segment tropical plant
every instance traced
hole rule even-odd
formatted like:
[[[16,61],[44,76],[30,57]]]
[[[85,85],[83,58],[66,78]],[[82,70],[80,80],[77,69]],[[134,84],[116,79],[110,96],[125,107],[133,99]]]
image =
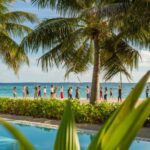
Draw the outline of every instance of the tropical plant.
[[[145,120],[150,114],[150,99],[143,100],[143,101],[137,104],[139,98],[150,75],[150,70],[140,81],[136,86],[130,93],[119,109],[114,112],[104,125],[100,129],[96,135],[92,140],[88,148],[88,150],[117,150],[115,149],[127,150],[132,142],[136,136],[137,133],[142,126]],[[56,150],[80,150],[80,147],[75,125],[74,118],[74,114],[70,100],[68,101],[67,102],[66,107],[57,135],[54,148]],[[10,131],[19,142],[22,150],[26,150],[28,149],[33,150],[35,149],[25,137],[20,133],[11,125],[7,122],[2,119],[0,119],[0,123]]]
[[[20,66],[24,63],[29,63],[28,58],[25,52],[14,39],[19,38],[17,37],[22,38],[26,35],[32,31],[32,29],[27,26],[24,25],[24,23],[28,21],[29,22],[33,23],[38,21],[36,16],[34,14],[26,12],[20,11],[9,11],[10,6],[8,5],[12,2],[14,2],[17,0],[0,0],[0,56],[2,60],[3,61],[11,68],[17,73]]]
[[[93,139],[88,148],[88,150],[115,150],[119,149],[121,150],[125,150],[129,149],[130,146],[140,128],[141,128],[144,121],[149,115],[150,113],[150,99],[147,99],[138,105],[137,106],[137,102],[148,79],[150,75],[149,71],[141,80],[136,86],[134,90],[132,90],[124,102],[119,109],[119,110],[115,111],[112,115],[98,132],[94,138]],[[65,150],[69,150],[70,146],[73,150],[80,150],[75,147],[79,147],[79,145],[77,139],[75,138],[77,134],[72,128],[74,127],[74,122],[72,118],[73,116],[73,112],[70,108],[70,102],[68,101],[65,112],[62,120],[61,125],[58,131],[57,137],[55,143],[55,145],[61,145]],[[58,147],[55,147],[55,150],[59,150],[62,148]],[[74,143],[68,147],[69,143]],[[63,138],[65,137],[70,137],[68,138]],[[63,125],[66,124],[66,126]]]
[[[46,99],[36,100],[26,99],[22,99],[16,98],[18,99],[6,98],[0,98],[0,113],[4,114],[19,115],[24,116],[28,116],[40,118],[45,118],[55,120],[60,120],[62,117],[65,107],[66,101],[62,101],[57,99]],[[110,116],[115,110],[119,109],[120,105],[117,103],[113,103],[103,102],[99,104],[95,105],[87,104],[80,104],[80,101],[76,100],[72,100],[71,102],[72,108],[74,112],[75,120],[76,123],[91,123],[95,124],[104,123]],[[147,119],[146,121],[150,123],[150,122],[147,117]]]
[[[148,1],[130,0],[123,1],[117,0],[89,0],[91,1],[83,0],[55,0],[30,0],[35,4],[42,8],[47,6],[58,11],[61,15],[65,15],[65,17],[58,18],[48,19],[44,21],[31,33],[23,40],[22,45],[26,49],[27,47],[31,51],[37,53],[39,48],[42,48],[44,54],[39,58],[42,68],[48,70],[49,65],[51,67],[55,64],[57,67],[62,66],[66,68],[66,76],[71,72],[78,73],[85,71],[93,65],[93,76],[92,83],[91,98],[90,102],[93,103],[99,98],[99,73],[103,71],[105,79],[111,79],[115,75],[119,73],[123,73],[130,78],[130,75],[127,68],[132,69],[138,67],[139,53],[134,48],[129,45],[129,41],[130,42],[143,46],[149,46],[150,29],[149,26],[150,21],[149,16],[149,10],[150,4]]]

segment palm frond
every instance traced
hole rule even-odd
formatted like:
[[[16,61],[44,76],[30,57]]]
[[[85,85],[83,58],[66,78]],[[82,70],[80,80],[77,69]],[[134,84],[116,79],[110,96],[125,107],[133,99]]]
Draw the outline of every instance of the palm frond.
[[[4,30],[14,37],[24,37],[22,36],[26,35],[32,31],[32,29],[31,28],[24,25],[13,23],[5,23],[4,26]]]
[[[115,76],[120,73],[125,75],[127,78],[127,79],[131,79],[131,76],[129,72],[128,73],[128,69],[127,67],[129,66],[125,66],[125,65],[118,57],[113,55],[110,59],[106,61],[104,65],[102,66],[104,73],[104,77],[103,77],[106,81],[109,80],[110,80]]]
[[[14,70],[15,73],[18,73],[18,71],[21,65],[25,63],[29,64],[29,61],[27,56],[23,48],[22,48],[14,41],[14,37],[21,37],[21,38],[32,31],[31,28],[28,27],[24,25],[25,21],[32,22],[30,23],[38,22],[37,16],[31,13],[20,11],[12,11],[14,12],[9,11],[10,5],[8,5],[12,2],[16,2],[16,0],[0,0],[0,56],[3,62],[7,64],[8,66],[9,67]],[[20,1],[24,1],[26,0],[22,0]]]
[[[2,20],[4,24],[6,22],[15,23],[23,23],[27,21],[31,22],[32,23],[38,22],[38,20],[35,14],[30,13],[22,11],[12,11],[14,12],[9,12],[1,14],[0,16],[0,20]]]
[[[4,4],[14,2],[17,0],[0,0],[0,3]],[[22,0],[20,1],[24,1],[26,0]]]
[[[39,47],[41,47],[43,51],[48,50],[46,49],[52,48],[59,44],[65,38],[76,29],[78,23],[78,19],[74,18],[56,18],[52,19],[49,19],[43,22],[32,32],[23,40],[21,45],[26,49],[32,50],[33,52],[37,52]]]
[[[4,32],[0,32],[0,56],[4,62],[8,65],[8,67],[12,68],[17,74],[18,70],[23,63],[25,63],[29,64],[28,58],[23,49],[21,49],[17,43],[11,39],[8,35],[3,33]]]
[[[150,13],[149,11],[150,7],[150,3],[149,3],[145,1],[136,0],[136,1],[121,2],[124,3],[128,3],[128,7],[125,13],[118,13],[118,14],[111,17],[110,24],[111,28],[116,29],[120,33],[122,33],[122,38],[124,38],[129,41],[132,42],[133,45],[141,47],[145,47],[149,48],[150,46],[149,42],[150,38],[149,39],[150,35]]]
[[[88,70],[92,63],[93,59],[92,55],[93,51],[92,45],[89,45],[89,41],[87,38],[80,47],[73,52],[69,59],[68,58],[66,62],[65,60],[64,66],[66,69],[65,77],[67,77],[71,74],[69,73],[74,73],[76,74],[86,72],[84,71]]]
[[[3,12],[9,11],[8,10],[8,9],[6,5],[0,3],[0,13]]]
[[[40,7],[44,8],[45,7],[51,7],[49,8],[57,10],[60,13],[64,15],[73,16],[79,14],[80,14],[81,10],[85,9],[83,8],[88,8],[94,4],[92,3],[96,1],[94,0],[89,1],[87,0],[79,0],[81,1],[77,0],[43,0],[45,1],[41,0],[31,0],[32,3],[39,6]]]
[[[119,41],[119,42],[116,47],[115,45],[114,47],[115,43],[116,42],[111,39],[110,39],[106,41],[103,48],[105,48],[101,53],[101,66],[105,74],[104,76],[105,80],[108,80],[112,78],[117,74],[119,73],[123,73],[128,79],[131,79],[130,73],[128,71],[129,68],[131,72],[133,69],[134,68],[138,68],[138,64],[140,57],[140,56],[139,52],[130,46],[125,42],[123,41]],[[125,56],[127,57],[124,57]]]
[[[74,62],[75,64],[74,59],[77,62],[76,58],[72,58],[75,57],[76,57],[78,52],[79,52],[80,48],[83,49],[85,48],[83,43],[87,41],[86,35],[82,29],[79,29],[74,32],[69,34],[68,37],[67,37],[55,47],[51,49],[51,50],[47,52],[41,57],[40,57],[39,61],[41,62],[42,66],[42,68],[47,70],[49,65],[51,67],[52,67],[54,63],[58,68],[59,64],[64,64],[66,66],[72,66],[71,63]]]

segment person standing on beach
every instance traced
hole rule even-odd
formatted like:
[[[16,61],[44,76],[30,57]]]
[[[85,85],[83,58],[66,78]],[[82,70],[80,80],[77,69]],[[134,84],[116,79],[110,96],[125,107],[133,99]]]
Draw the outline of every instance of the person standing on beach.
[[[91,99],[90,98],[90,89],[88,85],[86,88],[86,92],[87,100]]]
[[[38,89],[36,85],[34,88],[34,97],[35,99],[38,98]]]
[[[54,87],[55,86],[51,85],[50,92],[51,98],[55,97],[54,96]]]
[[[45,97],[46,97],[47,91],[46,87],[45,86],[43,90],[44,96]]]
[[[105,87],[104,98],[104,100],[108,101],[107,100],[107,87]]]
[[[72,87],[69,87],[68,92],[68,99],[72,99],[74,97],[72,95],[73,91]]]
[[[102,86],[101,88],[100,86],[100,100],[104,99],[103,98]]]
[[[17,96],[17,94],[16,87],[13,87],[13,92],[12,90],[13,94],[13,97],[16,98]]]
[[[121,86],[119,86],[118,91],[118,103],[119,101],[122,102],[122,90]]]
[[[149,98],[149,87],[147,85],[146,92],[146,98]]]
[[[22,92],[23,98],[26,97],[27,93],[26,95],[26,86],[24,86]]]
[[[80,88],[78,86],[76,89],[76,93],[75,97],[76,99],[80,99]]]
[[[53,99],[54,98],[58,97],[57,96],[58,86],[55,86],[54,89]]]
[[[27,86],[26,87],[26,97],[30,96],[29,95],[29,90]]]
[[[68,97],[69,100],[70,98],[70,93],[69,95],[70,90],[70,86],[67,91]]]
[[[60,98],[63,99],[64,99],[64,93],[63,86],[61,86],[60,91]]]
[[[70,87],[69,90],[69,98],[72,99],[73,99],[73,95],[72,97],[73,91],[72,87]]]
[[[41,88],[42,87],[38,86],[38,97],[41,98]]]
[[[113,98],[113,95],[112,88],[110,88],[110,98]]]

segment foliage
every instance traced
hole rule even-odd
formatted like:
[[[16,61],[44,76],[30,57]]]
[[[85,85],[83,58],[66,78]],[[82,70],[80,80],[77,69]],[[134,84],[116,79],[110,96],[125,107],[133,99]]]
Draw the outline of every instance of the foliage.
[[[23,63],[27,63],[28,65],[29,61],[28,58],[23,48],[21,48],[19,44],[14,40],[17,38],[22,38],[26,35],[32,31],[32,29],[27,26],[24,25],[25,22],[29,22],[33,23],[38,21],[37,17],[34,14],[26,12],[20,11],[9,11],[10,5],[8,5],[12,2],[14,2],[17,0],[1,0],[0,3],[0,58],[11,68],[17,73],[19,68]]]
[[[41,117],[45,118],[52,119],[60,120],[64,111],[66,101],[57,100],[53,99],[48,100],[46,99],[37,100],[23,99],[22,99],[1,98],[0,99],[0,113],[12,114],[17,115],[30,116],[37,117]],[[85,104],[79,104],[81,103],[77,100],[72,100],[71,102],[72,104],[72,108],[74,112],[75,116],[75,119],[77,123],[101,123],[105,122],[114,111],[119,108],[120,105],[116,103],[111,103],[103,102],[97,105]]]
[[[66,102],[64,101],[53,99],[41,99],[39,100],[23,99],[3,98],[0,98],[0,113],[10,114],[26,116],[39,117],[57,120],[60,120],[64,111],[65,105]],[[79,104],[81,103],[77,100],[73,100],[71,101],[72,105],[72,108],[74,112],[75,117],[75,121],[78,123],[92,123],[96,124],[103,123],[108,119],[115,110],[119,109],[120,105],[121,104],[117,103],[101,102],[102,103],[96,105],[86,104]],[[150,119],[148,117],[144,125],[148,125],[150,123]]]

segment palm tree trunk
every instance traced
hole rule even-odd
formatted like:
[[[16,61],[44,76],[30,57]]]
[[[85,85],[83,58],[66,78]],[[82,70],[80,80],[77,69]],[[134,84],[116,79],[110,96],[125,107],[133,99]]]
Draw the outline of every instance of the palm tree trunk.
[[[93,70],[92,85],[91,94],[90,103],[93,104],[99,99],[99,89],[100,87],[99,80],[100,64],[100,50],[99,45],[98,36],[95,36],[94,41],[94,65]]]

